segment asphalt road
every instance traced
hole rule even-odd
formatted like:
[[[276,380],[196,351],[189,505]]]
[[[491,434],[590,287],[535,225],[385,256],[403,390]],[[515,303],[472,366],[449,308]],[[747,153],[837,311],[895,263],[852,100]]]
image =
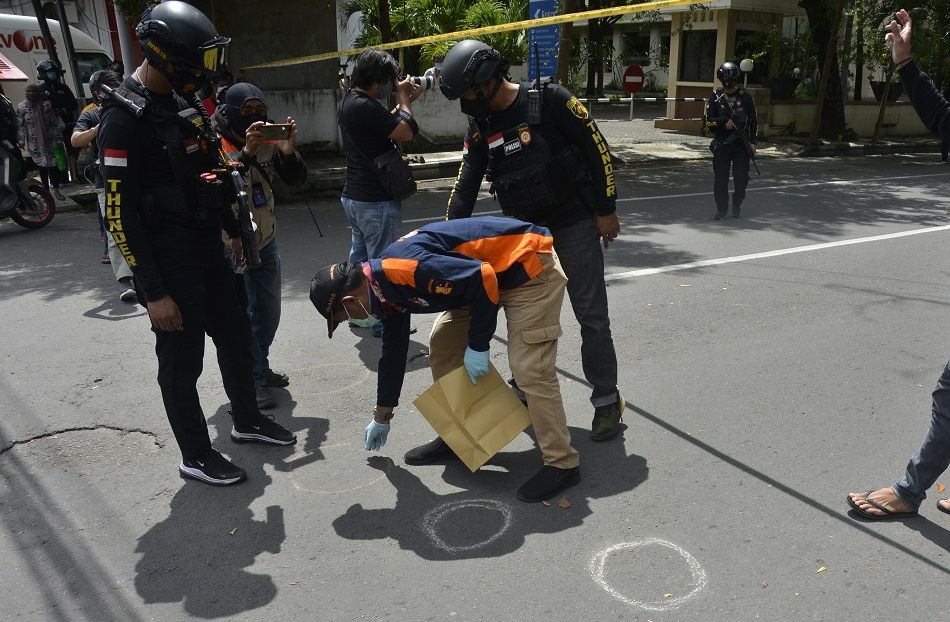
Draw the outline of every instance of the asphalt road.
[[[360,443],[374,400],[378,340],[342,328],[331,342],[306,294],[316,268],[345,257],[350,237],[337,201],[312,201],[318,231],[305,204],[285,205],[280,216],[285,308],[271,363],[293,378],[288,390],[278,390],[277,419],[297,431],[299,443],[290,449],[234,445],[228,438],[227,405],[210,340],[199,389],[217,447],[249,471],[249,482],[219,490],[177,478],[178,453],[160,404],[152,339],[142,308],[119,302],[100,254],[93,213],[61,213],[48,228],[33,233],[0,221],[0,361],[0,618],[22,620],[505,620],[933,620],[945,616],[944,590],[950,575],[950,518],[936,510],[932,493],[918,518],[884,524],[860,522],[849,517],[844,494],[889,483],[898,478],[929,423],[930,392],[948,357],[950,169],[929,155],[817,160],[762,160],[740,219],[714,222],[709,162],[660,164],[620,174],[622,237],[606,252],[615,344],[621,361],[620,386],[628,401],[623,438],[597,445],[586,438],[591,410],[581,368],[577,324],[565,305],[558,363],[571,431],[582,456],[583,482],[567,492],[571,507],[522,504],[514,491],[541,463],[526,433],[473,476],[462,465],[405,467],[400,456],[434,434],[410,403],[431,382],[424,353],[431,317],[419,316],[401,405],[385,450],[370,456]],[[406,230],[439,217],[447,196],[446,183],[429,182],[405,207]],[[491,350],[496,367],[507,370],[502,333]]]

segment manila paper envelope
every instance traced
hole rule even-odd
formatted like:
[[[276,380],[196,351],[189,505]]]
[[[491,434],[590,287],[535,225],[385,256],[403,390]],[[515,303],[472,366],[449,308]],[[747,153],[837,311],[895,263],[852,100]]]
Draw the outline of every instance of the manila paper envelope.
[[[488,373],[478,379],[477,384],[473,385],[463,366],[451,372],[437,381],[413,402],[420,412],[440,436],[473,473],[509,443],[531,423],[527,410],[491,363]]]

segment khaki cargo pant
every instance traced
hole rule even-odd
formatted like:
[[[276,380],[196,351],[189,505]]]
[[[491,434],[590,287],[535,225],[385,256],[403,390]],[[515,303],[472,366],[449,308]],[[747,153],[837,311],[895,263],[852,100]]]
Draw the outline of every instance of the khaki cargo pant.
[[[515,289],[500,291],[500,302],[507,320],[509,365],[515,380],[527,397],[529,415],[545,464],[564,469],[576,467],[579,463],[579,453],[572,447],[555,367],[558,337],[562,334],[559,318],[567,280],[554,252],[539,255],[544,270],[538,277]],[[468,338],[470,319],[469,309],[465,307],[438,314],[430,336],[430,363],[433,379],[438,379],[462,365]]]

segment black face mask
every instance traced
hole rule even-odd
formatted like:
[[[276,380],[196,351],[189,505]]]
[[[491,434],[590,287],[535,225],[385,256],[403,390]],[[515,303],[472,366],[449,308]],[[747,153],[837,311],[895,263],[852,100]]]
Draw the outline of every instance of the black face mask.
[[[498,78],[496,83],[489,95],[485,97],[480,88],[473,89],[477,95],[475,99],[460,98],[460,103],[461,113],[477,118],[485,118],[491,116],[492,112],[490,104],[491,101],[500,89],[502,84],[502,79]]]
[[[256,122],[267,122],[267,115],[255,114],[250,115],[239,115],[238,119],[235,124],[232,125],[232,129],[240,136],[243,138],[249,126]]]
[[[202,72],[199,76],[183,66],[175,66],[172,74],[168,72],[163,68],[159,69],[163,76],[168,80],[172,87],[178,94],[186,96],[199,92],[204,87],[208,80],[208,73]]]

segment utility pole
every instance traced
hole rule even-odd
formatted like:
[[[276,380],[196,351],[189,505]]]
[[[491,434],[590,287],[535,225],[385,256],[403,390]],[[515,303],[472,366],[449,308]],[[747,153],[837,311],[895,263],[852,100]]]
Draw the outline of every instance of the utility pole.
[[[33,9],[35,14],[46,45],[47,52],[51,60],[61,67],[62,66],[60,62],[56,51],[55,42],[52,36],[42,7],[41,0],[32,0]]]
[[[111,3],[112,7],[114,8],[119,40],[121,58],[124,68],[125,75],[121,77],[128,77],[134,70],[136,65],[134,47],[131,36],[131,30],[129,22],[124,13],[119,5],[115,3]]]
[[[85,101],[83,84],[80,76],[69,25],[65,12],[63,0],[56,0],[56,4],[59,17],[60,26],[66,51],[68,61],[69,61],[76,90],[76,97]]]

